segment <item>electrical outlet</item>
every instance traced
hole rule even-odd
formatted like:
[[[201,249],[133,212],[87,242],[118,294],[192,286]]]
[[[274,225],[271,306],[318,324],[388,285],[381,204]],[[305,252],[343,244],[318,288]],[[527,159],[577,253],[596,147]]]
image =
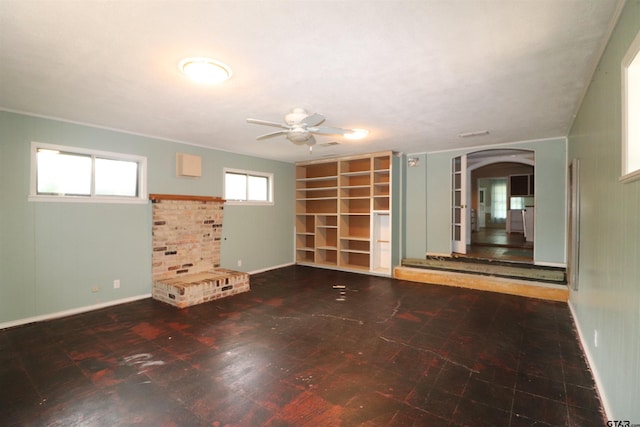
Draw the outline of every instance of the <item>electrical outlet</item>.
[[[93,287],[92,288],[92,293],[96,293],[100,291],[100,287],[99,286],[95,286]]]
[[[113,288],[115,289],[119,289],[120,287],[120,281],[119,279],[115,279],[113,282]]]
[[[242,266],[242,261],[243,260],[239,259],[237,261],[237,266],[240,267]]]
[[[594,330],[594,345],[597,349],[598,345],[598,330],[596,330],[598,329]]]

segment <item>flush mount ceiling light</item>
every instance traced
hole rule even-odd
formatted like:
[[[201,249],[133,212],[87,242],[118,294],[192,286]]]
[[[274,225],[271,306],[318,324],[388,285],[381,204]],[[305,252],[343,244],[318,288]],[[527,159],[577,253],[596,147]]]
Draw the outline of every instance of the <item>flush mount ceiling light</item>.
[[[368,134],[368,130],[364,129],[352,129],[350,133],[345,133],[344,136],[345,138],[354,140],[359,139],[365,138]]]
[[[195,57],[182,60],[179,64],[179,70],[196,82],[206,84],[215,84],[220,83],[228,79],[232,76],[232,71],[227,65],[218,61],[204,57]]]

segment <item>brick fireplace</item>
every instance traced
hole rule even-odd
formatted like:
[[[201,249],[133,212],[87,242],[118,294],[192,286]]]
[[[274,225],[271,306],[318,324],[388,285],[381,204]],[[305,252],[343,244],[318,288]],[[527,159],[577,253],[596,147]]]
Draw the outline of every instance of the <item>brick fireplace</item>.
[[[151,194],[150,199],[153,205],[153,246],[152,265],[153,287],[152,294],[153,298],[181,308],[214,300],[250,290],[249,274],[220,268],[220,251],[223,221],[224,199],[217,197]]]

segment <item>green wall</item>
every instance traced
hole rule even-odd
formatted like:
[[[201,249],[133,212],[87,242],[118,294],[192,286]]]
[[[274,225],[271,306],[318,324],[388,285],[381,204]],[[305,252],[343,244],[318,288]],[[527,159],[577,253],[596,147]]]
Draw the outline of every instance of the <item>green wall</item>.
[[[416,258],[423,258],[426,252],[427,233],[426,226],[426,211],[427,205],[426,201],[427,191],[427,173],[426,154],[413,154],[405,157],[403,161],[408,162],[408,159],[417,159],[415,166],[409,167],[405,162],[405,193],[404,198],[405,202],[404,217],[405,232],[403,242],[405,257]]]
[[[417,167],[407,168],[406,179],[407,196],[406,211],[406,257],[424,257],[425,253],[444,254],[451,254],[451,218],[450,179],[451,158],[481,149],[470,149],[406,156],[419,158],[420,162]],[[551,139],[501,145],[500,148],[530,149],[535,151],[536,172],[535,177],[536,193],[535,200],[536,208],[534,256],[535,263],[549,265],[565,265],[566,153],[566,138]]]
[[[621,61],[640,28],[640,0],[627,1],[579,111],[569,136],[569,159],[580,159],[580,247],[579,290],[571,292],[570,303],[582,337],[582,341],[598,380],[599,389],[607,407],[609,418],[640,423],[640,306],[640,181],[623,184],[618,181],[621,171]],[[598,335],[598,347],[595,342],[596,330]]]
[[[0,112],[0,293],[0,323],[11,322],[149,294],[151,290],[151,204],[128,204],[28,202],[30,170],[30,145],[32,141],[147,156],[148,190],[153,193],[223,196],[223,167],[274,173],[274,206],[225,206],[221,262],[222,267],[252,272],[293,262],[293,194],[294,168],[292,164],[261,159],[80,125],[4,112]],[[203,174],[200,179],[179,178],[175,176],[175,152],[184,152],[202,157]],[[121,279],[121,289],[113,289],[113,279]],[[240,258],[243,267],[236,267]],[[99,292],[91,292],[97,285]]]

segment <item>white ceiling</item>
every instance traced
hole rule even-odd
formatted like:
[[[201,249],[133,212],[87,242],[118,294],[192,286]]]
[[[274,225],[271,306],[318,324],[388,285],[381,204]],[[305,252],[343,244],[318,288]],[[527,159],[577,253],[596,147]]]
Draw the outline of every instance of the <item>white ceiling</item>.
[[[261,0],[196,1],[182,0],[0,0],[0,109],[45,116],[287,162],[384,150],[416,153],[561,136],[566,136],[623,0]],[[326,126],[370,129],[366,140],[349,141],[341,137],[320,136],[311,158],[305,146],[295,146],[283,137],[256,142],[254,137],[277,129],[245,123],[248,117],[280,122],[293,106],[326,115]],[[231,66],[235,75],[223,85],[204,87],[188,81],[177,69],[178,61],[189,56],[210,56]],[[489,135],[461,139],[457,134],[489,129]],[[341,145],[321,146],[336,140]]]

